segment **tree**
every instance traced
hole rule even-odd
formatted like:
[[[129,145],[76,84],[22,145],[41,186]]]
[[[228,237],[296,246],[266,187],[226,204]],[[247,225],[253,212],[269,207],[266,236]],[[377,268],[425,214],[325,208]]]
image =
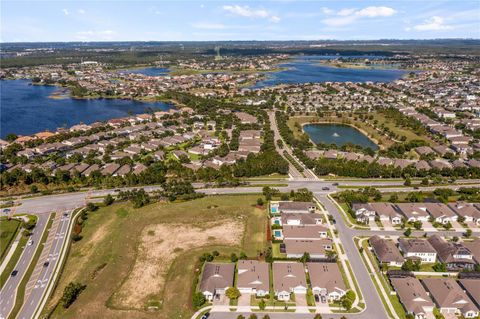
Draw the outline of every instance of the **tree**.
[[[416,230],[420,230],[421,229],[423,225],[422,222],[417,220],[417,221],[414,222],[413,225]]]
[[[30,192],[33,193],[37,193],[38,191],[38,187],[35,185],[31,185],[30,188]]]
[[[303,263],[310,261],[310,254],[307,252],[305,252],[301,258],[300,261]]]
[[[91,212],[95,211],[95,209],[96,211],[98,207],[93,203],[91,202],[90,201],[87,205],[87,210]]]
[[[451,223],[449,222],[448,222],[442,226],[447,230],[449,230],[453,227]]]
[[[411,237],[410,236],[412,233],[412,231],[410,227],[408,228],[407,228],[405,232],[404,231],[404,235],[407,237]]]
[[[320,314],[316,314],[314,317],[314,319],[322,319],[322,316]]]
[[[469,238],[469,236],[470,238],[472,234],[472,230],[471,229],[467,229],[465,233],[465,237]]]
[[[225,293],[228,298],[231,299],[238,299],[241,295],[239,289],[235,287],[229,287],[226,291]]]
[[[258,318],[256,314],[251,314],[249,317],[249,319],[257,319]]]
[[[414,261],[411,259],[407,259],[403,264],[401,268],[404,271],[418,271],[420,268],[420,260]]]
[[[411,179],[408,177],[405,179],[404,186],[411,186],[412,182],[411,184]]]
[[[244,319],[246,318],[242,315],[238,315],[237,318],[238,319]]]
[[[236,254],[234,253],[232,253],[230,257],[230,258],[232,262],[237,262],[238,260],[238,258]]]
[[[86,285],[85,285],[78,283],[71,282],[65,287],[63,295],[60,300],[64,308],[68,308],[77,298],[80,293],[86,288]]]
[[[264,300],[265,299],[261,299],[261,300],[258,305],[260,309],[260,310],[264,310],[266,308],[266,304]]]
[[[447,267],[445,263],[435,263],[432,268],[435,270],[433,271],[440,272],[445,272],[447,271]]]
[[[262,198],[258,198],[257,201],[257,205],[259,206],[263,206],[264,202]]]
[[[267,314],[266,313],[263,317],[263,319],[270,319],[270,316]]]
[[[109,194],[104,198],[103,202],[105,206],[110,206],[114,201],[113,195]]]
[[[205,297],[202,292],[196,292],[193,296],[193,306],[196,308],[200,308],[206,301]]]
[[[5,139],[7,142],[11,142],[15,141],[18,137],[16,134],[10,133],[6,135]]]

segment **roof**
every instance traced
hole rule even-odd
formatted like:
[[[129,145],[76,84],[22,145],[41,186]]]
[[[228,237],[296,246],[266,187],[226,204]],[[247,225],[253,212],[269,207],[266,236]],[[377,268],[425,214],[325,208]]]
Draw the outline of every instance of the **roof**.
[[[468,249],[470,250],[478,264],[479,262],[480,264],[480,238],[478,238],[472,241],[463,241],[463,245]]]
[[[376,235],[369,238],[369,242],[373,249],[377,257],[381,263],[398,262],[403,263],[405,258],[403,257],[393,241],[383,239]]]
[[[235,264],[231,263],[209,263],[208,261],[205,265],[200,284],[200,290],[203,292],[207,291],[213,293],[217,289],[222,289],[233,286]]]
[[[317,221],[321,221],[322,219],[322,215],[314,213],[309,214],[299,213],[282,213],[281,216],[282,223],[283,225],[287,225],[289,220],[299,220],[301,226],[302,225],[316,225]]]
[[[428,217],[429,215],[426,211],[425,205],[424,204],[414,203],[400,203],[396,205],[399,209],[405,216],[405,217],[409,218]]]
[[[297,202],[291,201],[293,202],[287,201],[281,201],[283,202],[279,202],[279,211],[292,210],[308,210],[312,207],[315,207],[315,204],[312,202]]]
[[[401,217],[400,213],[397,212],[395,208],[391,203],[380,202],[376,202],[374,203],[370,203],[371,208],[380,216],[383,215],[391,217],[389,218],[397,217]]]
[[[312,288],[318,287],[321,288],[326,288],[327,292],[330,292],[339,289],[345,291],[347,290],[340,271],[337,263],[329,263],[311,262],[307,262],[307,267],[309,275]]]
[[[429,241],[423,239],[415,238],[408,239],[406,238],[400,238],[399,241],[399,245],[402,250],[406,253],[436,253],[436,251]]]
[[[446,205],[442,203],[424,203],[425,207],[426,207],[428,212],[431,216],[435,218],[444,217],[452,217],[456,216],[454,212]]]
[[[422,280],[425,287],[430,293],[430,295],[439,308],[457,308],[463,311],[462,312],[470,310],[478,311],[478,309],[473,303],[467,295],[461,288],[457,282],[452,278],[426,278]]]
[[[286,252],[286,254],[302,255],[305,253],[312,255],[325,255],[327,248],[326,250],[325,246],[329,246],[329,247],[333,246],[332,240],[329,238],[323,238],[318,240],[304,239],[285,239],[284,241]]]
[[[443,238],[435,234],[427,239],[437,252],[440,260],[445,263],[460,262],[473,263],[473,261],[469,259],[465,258],[455,258],[454,255],[463,255],[467,256],[472,254],[466,247],[459,243],[446,242]]]
[[[251,260],[239,260],[237,266],[238,277],[237,280],[237,288],[255,288],[258,290],[269,291],[269,264],[265,262],[261,261]]]
[[[283,235],[285,239],[294,238],[305,238],[315,240],[320,238],[320,233],[325,233],[329,230],[327,228],[321,225],[313,225],[309,226],[301,225],[283,225]]]
[[[273,285],[275,291],[289,291],[297,287],[307,287],[305,273],[304,268],[302,263],[296,262],[274,262],[272,266],[273,270]]]
[[[459,281],[460,285],[464,288],[466,292],[470,297],[476,305],[478,307],[480,307],[480,279],[460,279]]]
[[[453,210],[454,212],[460,216],[465,217],[471,217],[480,218],[480,209],[475,206],[475,204],[471,203],[461,202],[458,202],[454,203],[448,204],[449,208]]]
[[[416,314],[425,313],[424,307],[434,308],[433,302],[428,295],[426,291],[418,279],[411,277],[406,277],[404,278],[390,278],[393,287],[397,293],[400,301],[403,305],[407,312]]]

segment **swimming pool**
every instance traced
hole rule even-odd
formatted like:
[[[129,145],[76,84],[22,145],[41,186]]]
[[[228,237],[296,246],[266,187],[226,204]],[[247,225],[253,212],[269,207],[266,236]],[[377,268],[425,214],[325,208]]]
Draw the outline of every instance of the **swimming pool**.
[[[282,237],[282,233],[281,230],[274,230],[274,236],[278,238]]]
[[[276,213],[277,211],[277,207],[272,207],[271,210],[272,213]]]
[[[276,219],[275,221],[274,219],[274,224],[279,225],[280,225],[280,220]]]

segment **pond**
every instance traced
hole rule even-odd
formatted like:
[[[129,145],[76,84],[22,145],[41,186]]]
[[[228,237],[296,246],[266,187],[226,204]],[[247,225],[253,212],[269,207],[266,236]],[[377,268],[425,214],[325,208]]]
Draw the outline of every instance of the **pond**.
[[[156,67],[145,67],[147,68],[142,68],[130,69],[119,71],[122,73],[143,74],[143,75],[152,76],[164,76],[169,74],[170,70],[171,69],[166,68]]]
[[[308,124],[303,126],[303,130],[307,133],[312,141],[317,144],[319,143],[328,144],[334,144],[340,147],[348,143],[360,146],[363,148],[370,148],[375,151],[380,148],[369,138],[356,128],[347,125],[323,123],[321,124]]]

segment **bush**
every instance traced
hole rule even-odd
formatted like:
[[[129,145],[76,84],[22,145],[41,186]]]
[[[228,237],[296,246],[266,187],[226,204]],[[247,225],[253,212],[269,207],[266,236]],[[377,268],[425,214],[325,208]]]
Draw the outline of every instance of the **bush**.
[[[68,308],[77,298],[80,293],[86,288],[86,285],[85,285],[78,283],[71,282],[65,287],[63,295],[60,300],[64,308]]]
[[[113,196],[109,194],[104,198],[103,202],[105,206],[111,206],[109,205],[113,204],[114,200]]]
[[[196,308],[200,308],[206,301],[205,297],[202,292],[196,292],[193,296],[193,306]]]
[[[263,206],[264,202],[262,198],[258,198],[257,201],[257,205],[259,206]]]

